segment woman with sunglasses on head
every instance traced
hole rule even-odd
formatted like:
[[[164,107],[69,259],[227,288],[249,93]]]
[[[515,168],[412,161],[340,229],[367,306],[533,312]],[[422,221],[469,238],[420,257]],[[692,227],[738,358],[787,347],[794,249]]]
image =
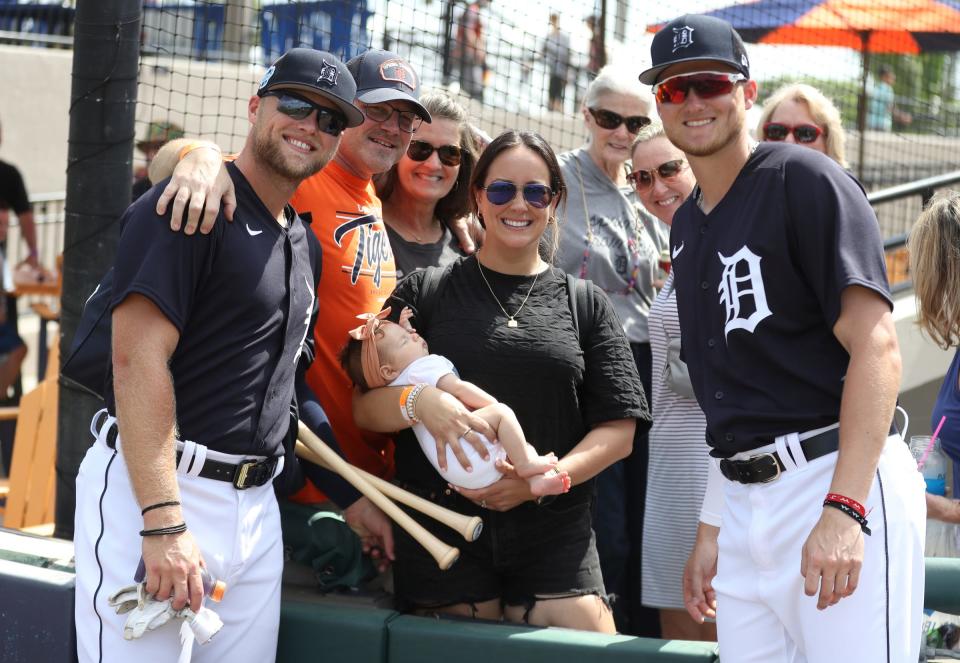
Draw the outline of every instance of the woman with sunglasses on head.
[[[675,371],[678,356],[680,333],[673,276],[669,275],[650,309],[649,320],[652,360],[651,410],[653,421],[649,434],[649,465],[644,520],[642,568],[643,605],[659,609],[661,636],[666,639],[697,640],[716,640],[716,625],[711,622],[700,624],[693,621],[685,610],[682,589],[682,577],[685,561],[693,549],[708,472],[708,448],[705,442],[705,418],[682,371]],[[683,153],[668,140],[660,122],[655,122],[639,132],[631,154],[633,171],[627,176],[645,209],[669,227],[672,223],[674,213],[693,191],[696,181]]]
[[[459,259],[444,270],[427,305],[427,272],[416,272],[401,282],[388,302],[395,321],[405,305],[416,311],[411,324],[434,351],[451,359],[461,375],[513,409],[529,442],[541,453],[553,450],[559,458],[557,470],[569,474],[571,490],[551,501],[536,499],[508,465],[501,465],[504,476],[489,487],[472,490],[447,486],[429,463],[410,431],[411,421],[421,421],[438,442],[438,463],[467,465],[461,445],[474,445],[482,456],[487,453],[477,433],[493,438],[493,431],[456,398],[426,384],[405,395],[399,386],[354,393],[354,414],[359,425],[375,430],[401,432],[396,448],[397,480],[401,485],[459,512],[484,517],[484,528],[477,542],[464,544],[455,533],[418,513],[410,514],[439,537],[462,550],[458,563],[441,572],[433,558],[403,532],[398,531],[394,584],[399,605],[421,614],[440,613],[611,632],[615,630],[601,576],[591,523],[590,504],[595,474],[629,453],[637,418],[648,418],[640,384],[623,330],[608,298],[595,286],[575,324],[566,273],[550,265],[557,241],[557,209],[565,199],[564,179],[551,147],[536,133],[510,131],[496,138],[480,156],[470,186],[471,201],[487,234],[477,254]]]
[[[645,388],[649,394],[651,371],[647,315],[656,293],[654,279],[661,249],[666,247],[667,233],[658,221],[641,212],[626,177],[630,148],[639,130],[649,124],[653,105],[648,88],[639,84],[635,75],[608,66],[603,68],[587,89],[582,110],[588,140],[583,147],[560,155],[561,168],[569,188],[558,265],[568,273],[592,281],[608,294],[621,320]],[[640,546],[647,467],[647,426],[639,423],[634,440],[634,451],[628,459],[610,468],[599,478],[595,527],[607,591],[619,596],[614,608],[619,631],[633,635],[656,636],[658,632],[656,612],[642,609],[639,571],[641,563]]]
[[[793,143],[817,150],[825,154],[845,168],[849,167],[845,157],[845,135],[839,110],[820,90],[805,84],[789,84],[778,89],[764,103],[759,123],[759,132],[762,140]]]
[[[431,266],[444,266],[464,254],[448,225],[470,214],[469,184],[476,158],[473,136],[465,108],[443,92],[430,92],[419,99],[434,119],[429,125],[422,124],[415,133],[405,154],[389,171],[374,179],[383,207],[383,216],[397,268],[397,277]]]

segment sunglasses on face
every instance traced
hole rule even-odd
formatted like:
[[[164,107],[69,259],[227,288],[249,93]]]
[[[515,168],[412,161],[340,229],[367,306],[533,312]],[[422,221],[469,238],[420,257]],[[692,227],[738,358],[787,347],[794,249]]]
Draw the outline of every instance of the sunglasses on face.
[[[691,90],[695,92],[700,99],[709,99],[728,94],[732,91],[735,84],[747,80],[742,74],[721,72],[697,72],[688,74],[682,74],[670,77],[654,85],[654,93],[657,101],[662,104],[680,104],[686,100]]]
[[[608,130],[615,130],[625,123],[628,132],[632,134],[636,134],[644,127],[651,123],[650,117],[642,116],[636,116],[624,117],[612,111],[601,109],[588,108],[588,110],[593,117],[599,127]]]
[[[518,186],[512,182],[503,180],[496,180],[486,186],[481,186],[486,192],[487,201],[495,205],[505,205],[514,200],[518,191]],[[531,206],[538,209],[546,208],[552,202],[554,191],[549,186],[537,183],[530,183],[522,186],[522,195],[525,202]]]
[[[811,124],[804,124],[792,126],[781,123],[769,122],[762,127],[765,141],[784,141],[791,132],[798,143],[813,143],[824,132],[818,127]]]
[[[263,95],[275,97],[278,101],[277,110],[290,118],[300,121],[308,117],[315,110],[317,114],[317,126],[319,131],[335,137],[340,135],[346,126],[347,121],[345,116],[332,109],[318,105],[307,99],[288,91],[270,91]]]
[[[460,165],[462,153],[460,147],[455,145],[444,145],[437,148],[428,142],[412,139],[406,153],[409,158],[419,162],[426,161],[436,150],[441,164],[452,167]]]
[[[422,123],[422,117],[413,111],[403,111],[392,106],[386,103],[381,104],[365,105],[363,108],[366,117],[375,122],[380,123],[384,123],[391,119],[395,112],[398,116],[398,126],[400,130],[409,133],[413,133]]]
[[[665,181],[671,181],[675,179],[683,169],[686,163],[684,159],[679,159],[666,162],[653,169],[647,170],[639,169],[626,175],[628,181],[633,185],[636,191],[641,192],[652,188],[657,177]]]

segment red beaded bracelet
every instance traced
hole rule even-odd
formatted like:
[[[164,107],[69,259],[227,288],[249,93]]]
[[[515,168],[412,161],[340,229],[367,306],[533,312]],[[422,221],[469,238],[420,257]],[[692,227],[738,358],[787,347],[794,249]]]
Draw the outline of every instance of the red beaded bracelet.
[[[866,511],[864,506],[857,501],[853,499],[840,494],[832,493],[828,493],[825,498],[825,501],[837,502],[848,506],[858,513],[862,518],[866,518]]]

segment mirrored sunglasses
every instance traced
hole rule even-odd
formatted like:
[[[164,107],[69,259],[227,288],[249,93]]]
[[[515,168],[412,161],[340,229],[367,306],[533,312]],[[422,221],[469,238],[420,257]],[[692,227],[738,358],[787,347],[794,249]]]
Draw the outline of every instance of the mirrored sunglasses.
[[[399,116],[398,125],[400,130],[409,133],[413,133],[422,123],[422,117],[413,111],[402,111],[386,103],[380,104],[364,105],[363,110],[367,118],[379,123],[386,123],[395,113]]]
[[[318,130],[332,136],[339,136],[346,127],[347,121],[344,115],[332,109],[318,105],[305,98],[285,90],[268,91],[263,96],[273,96],[278,99],[277,110],[287,116],[298,121],[307,118],[312,112],[317,111],[317,124]]]
[[[823,132],[818,126],[810,124],[803,124],[792,126],[781,123],[767,122],[763,127],[763,133],[765,141],[784,141],[791,132],[798,143],[813,143]]]
[[[644,127],[651,123],[650,117],[642,116],[636,116],[624,117],[614,112],[604,109],[587,108],[600,128],[608,130],[615,130],[622,124],[626,124],[627,131],[632,134],[636,134]]]
[[[629,173],[626,177],[638,192],[646,191],[652,187],[657,176],[663,180],[668,181],[672,181],[683,169],[686,163],[683,159],[669,161],[649,170],[639,169]]]
[[[504,205],[514,200],[518,191],[518,186],[512,182],[501,180],[496,180],[486,186],[481,186],[486,192],[487,201],[495,205]],[[530,183],[522,186],[522,195],[525,202],[535,208],[540,209],[546,208],[551,202],[554,196],[554,191],[547,185],[536,183]]]
[[[452,144],[436,147],[427,142],[412,139],[406,153],[409,158],[419,162],[426,161],[436,150],[441,164],[452,167],[460,165],[462,155],[460,147]]]
[[[709,99],[730,93],[733,89],[735,84],[747,80],[742,74],[722,72],[695,72],[688,74],[682,74],[670,77],[654,85],[654,93],[658,102],[664,104],[668,103],[677,104],[683,103],[692,89],[700,99]]]

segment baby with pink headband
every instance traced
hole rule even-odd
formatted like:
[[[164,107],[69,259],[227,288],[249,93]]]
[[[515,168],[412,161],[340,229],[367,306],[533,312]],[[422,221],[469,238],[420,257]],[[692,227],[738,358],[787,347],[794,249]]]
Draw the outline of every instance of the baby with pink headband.
[[[472,471],[466,471],[455,458],[451,449],[447,447],[447,470],[440,467],[435,439],[421,422],[414,422],[413,430],[427,458],[446,481],[453,485],[470,489],[486,487],[500,479],[503,474],[496,468],[496,461],[507,457],[520,478],[526,479],[533,495],[540,496],[564,493],[569,489],[571,481],[567,472],[556,469],[557,459],[553,452],[542,456],[526,440],[513,410],[473,384],[459,379],[452,363],[442,356],[429,354],[427,344],[410,325],[411,311],[405,307],[401,312],[399,325],[384,319],[391,313],[389,307],[378,314],[365,314],[357,317],[366,320],[365,324],[351,331],[349,340],[341,356],[341,362],[354,383],[364,390],[385,386],[428,384],[452,394],[490,424],[497,433],[499,443],[493,444],[484,436],[477,433],[489,452],[489,460],[484,460],[472,445],[461,439],[461,446],[472,466]]]

